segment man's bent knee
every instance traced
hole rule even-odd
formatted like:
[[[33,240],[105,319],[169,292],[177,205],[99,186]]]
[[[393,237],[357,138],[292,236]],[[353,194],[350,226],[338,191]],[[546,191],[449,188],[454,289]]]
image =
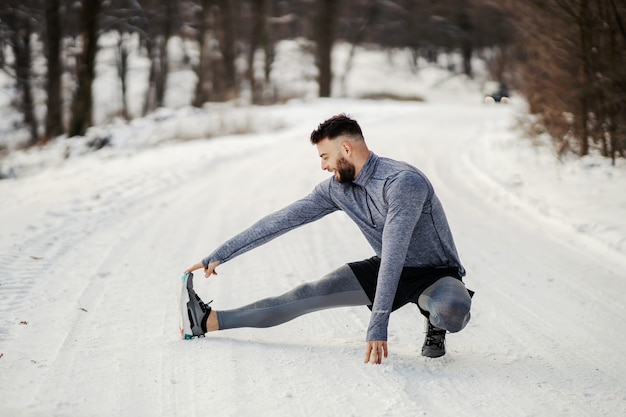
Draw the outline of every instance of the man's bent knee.
[[[453,302],[441,305],[433,311],[430,312],[430,319],[432,324],[437,327],[442,328],[452,333],[462,330],[468,323],[470,319],[470,304],[462,302]]]

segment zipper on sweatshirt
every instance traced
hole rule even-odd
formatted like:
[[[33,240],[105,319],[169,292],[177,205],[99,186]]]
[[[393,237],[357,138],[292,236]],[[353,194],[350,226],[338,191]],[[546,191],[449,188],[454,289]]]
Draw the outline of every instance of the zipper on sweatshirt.
[[[374,228],[377,228],[377,225],[374,219],[369,203],[370,198],[368,193],[365,187],[363,187],[365,194],[365,199],[366,205],[368,212],[371,226]]]

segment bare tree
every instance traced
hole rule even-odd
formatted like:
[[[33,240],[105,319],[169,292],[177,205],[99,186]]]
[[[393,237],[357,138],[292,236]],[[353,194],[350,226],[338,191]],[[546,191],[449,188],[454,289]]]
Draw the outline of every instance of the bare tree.
[[[131,68],[130,58],[135,46],[133,35],[146,32],[147,22],[146,16],[139,3],[134,0],[107,0],[107,7],[103,9],[101,16],[100,27],[103,33],[115,33],[117,36],[117,41],[115,47],[115,65],[120,85],[121,95],[121,108],[120,113],[123,118],[130,120],[131,116],[128,104],[128,76]]]
[[[169,71],[169,61],[167,45],[174,31],[174,26],[176,19],[176,6],[177,2],[174,0],[165,0],[163,1],[151,0],[146,2],[144,9],[147,16],[147,27],[144,36],[144,40],[146,44],[151,65],[150,67],[148,89],[144,103],[144,109],[143,113],[145,114],[159,107],[163,106]]]
[[[252,16],[252,27],[249,44],[247,64],[247,77],[249,82],[252,98],[252,103],[257,104],[263,102],[263,85],[258,83],[255,74],[255,70],[254,66],[256,53],[259,47],[262,45],[267,52],[269,42],[268,23],[268,18],[269,0],[251,0],[252,8],[251,12]]]
[[[332,84],[332,49],[335,41],[338,5],[338,1],[332,0],[318,0],[317,5],[316,22],[314,26],[316,45],[316,61],[319,72],[318,78],[319,86],[319,97],[330,97]]]
[[[215,0],[201,0],[199,23],[197,33],[197,39],[199,47],[199,61],[196,70],[197,80],[193,102],[193,106],[200,107],[210,100],[213,90],[213,79],[211,43],[214,37],[213,28],[213,8],[215,4]]]
[[[46,3],[45,13],[46,19],[46,36],[47,78],[46,82],[47,104],[47,109],[45,125],[45,138],[48,139],[58,136],[64,132],[63,123],[63,104],[61,87],[62,71],[61,44],[62,40],[62,36],[60,10],[60,0],[48,0]]]
[[[623,104],[626,93],[626,39],[621,24],[621,17],[626,7],[611,0],[555,0],[547,1],[531,0],[523,4],[509,2],[509,10],[516,14],[520,30],[518,43],[520,63],[516,70],[521,80],[518,86],[528,100],[531,112],[538,115],[546,129],[556,141],[560,154],[572,148],[580,155],[587,155],[593,147],[606,156],[625,155],[624,143],[626,136],[626,121],[624,117]]]
[[[81,12],[81,34],[82,50],[78,60],[78,84],[71,108],[71,118],[68,132],[69,136],[84,135],[88,127],[92,126],[92,112],[93,106],[92,85],[95,78],[95,59],[97,50],[99,21],[99,15],[101,8],[102,0],[83,0]]]
[[[34,30],[32,21],[37,19],[37,10],[31,1],[15,1],[11,0],[0,8],[0,24],[9,44],[14,56],[13,71],[9,73],[15,78],[17,94],[17,106],[23,115],[23,121],[29,132],[30,138],[25,145],[31,146],[39,141],[38,125],[34,110],[35,106],[33,95],[34,81],[31,58],[33,45],[31,41]]]
[[[221,54],[221,63],[215,66],[216,76],[214,86],[216,94],[218,100],[223,101],[231,100],[238,95],[237,74],[235,62],[237,57],[236,45],[237,37],[236,31],[239,14],[239,0],[218,0],[219,10],[218,18],[220,29],[218,36]]]
[[[354,25],[349,32],[350,35],[347,39],[351,46],[340,81],[341,94],[345,96],[347,89],[347,77],[352,68],[357,46],[361,44],[365,39],[368,31],[375,22],[380,10],[379,0],[365,0],[363,6],[363,11],[359,17],[355,19],[347,19],[349,23],[354,23]],[[356,5],[350,5],[353,7]]]

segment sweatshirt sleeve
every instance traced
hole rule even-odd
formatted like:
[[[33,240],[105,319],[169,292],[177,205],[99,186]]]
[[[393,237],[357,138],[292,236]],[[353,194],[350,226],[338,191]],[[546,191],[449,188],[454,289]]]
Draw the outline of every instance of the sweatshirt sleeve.
[[[388,211],[382,237],[382,244],[381,263],[379,271],[376,291],[369,325],[367,333],[367,341],[376,340],[387,340],[389,319],[398,284],[414,229],[430,196],[430,187],[423,177],[417,173],[404,171],[386,184],[385,194],[388,204]]]
[[[296,228],[319,219],[338,209],[327,192],[329,184],[325,181],[321,183],[307,196],[263,218],[245,230],[235,236],[220,246],[212,253],[203,259],[202,263],[206,267],[213,261],[224,263],[281,235]]]

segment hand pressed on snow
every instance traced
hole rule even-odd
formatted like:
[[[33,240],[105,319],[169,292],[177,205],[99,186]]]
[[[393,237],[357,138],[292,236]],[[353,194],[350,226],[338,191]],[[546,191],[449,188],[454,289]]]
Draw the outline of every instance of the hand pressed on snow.
[[[387,341],[368,341],[366,345],[366,353],[364,363],[381,364],[383,356],[386,358],[388,357],[388,352]]]

